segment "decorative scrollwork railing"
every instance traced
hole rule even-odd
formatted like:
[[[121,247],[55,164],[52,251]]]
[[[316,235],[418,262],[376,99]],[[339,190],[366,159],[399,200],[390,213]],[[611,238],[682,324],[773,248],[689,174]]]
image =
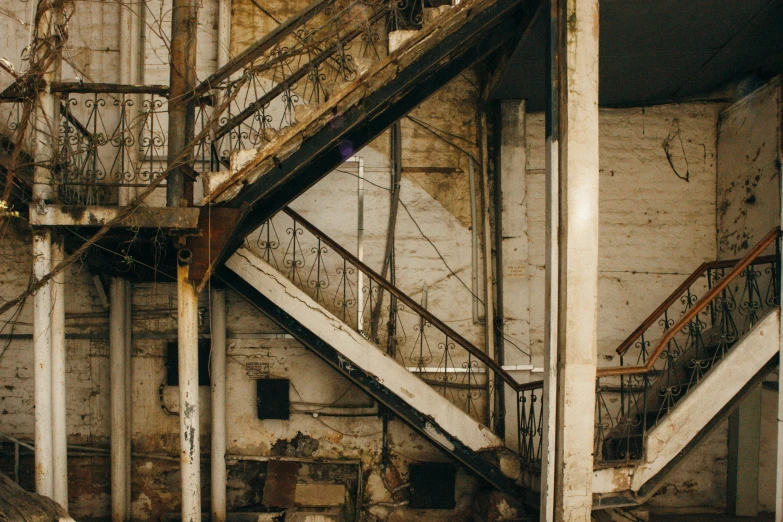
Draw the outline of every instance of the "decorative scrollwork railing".
[[[59,130],[59,169],[53,170],[52,184],[56,189],[60,203],[79,205],[97,205],[117,202],[119,187],[129,188],[146,186],[166,170],[167,107],[167,88],[160,86],[144,86],[84,85],[63,83],[53,85],[53,90],[59,93],[64,108]]]
[[[672,410],[678,401],[685,397],[731,349],[765,314],[780,305],[779,271],[780,267],[779,228],[769,233],[741,259],[703,263],[617,348],[621,366],[598,369],[596,392],[595,454],[598,461],[633,461],[643,458],[645,434]],[[775,245],[776,254],[761,256]]]
[[[167,104],[167,88],[163,86],[136,86],[55,82],[50,86],[58,98],[59,110],[58,118],[50,125],[55,145],[46,159],[36,158],[51,174],[50,180],[57,203],[72,205],[97,205],[114,204],[118,202],[119,189],[145,186],[166,170]],[[33,125],[29,122],[24,136],[17,136],[26,101],[19,99],[6,101],[2,106],[2,132],[13,136],[13,142],[21,145],[28,158],[33,154]]]
[[[516,445],[527,466],[534,468],[540,463],[543,396],[542,383],[518,384],[511,375],[488,355],[389,282],[293,210],[287,207],[262,225],[258,231],[246,241],[246,247],[274,267],[317,302],[393,358],[475,419],[495,428],[512,424],[501,407],[490,412],[496,389],[503,385],[507,395],[517,393],[516,433],[505,433],[510,446]],[[381,299],[382,320],[373,328],[373,311],[378,305]]]
[[[232,151],[257,148],[273,140],[278,133],[298,120],[315,105],[328,101],[333,95],[357,77],[359,72],[386,55],[385,38],[389,30],[420,25],[424,0],[317,0],[248,48],[195,88],[198,101],[196,121],[209,120],[219,122],[213,132],[196,149],[195,156],[209,162],[212,171],[228,168]]]

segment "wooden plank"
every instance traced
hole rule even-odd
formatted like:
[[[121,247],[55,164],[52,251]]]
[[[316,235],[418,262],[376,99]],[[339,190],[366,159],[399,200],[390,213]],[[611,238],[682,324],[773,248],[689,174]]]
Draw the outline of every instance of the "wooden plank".
[[[288,461],[278,461],[274,460],[268,462],[266,478],[264,482],[264,486],[262,500],[263,504],[268,507],[289,508],[295,506],[296,484],[301,463]]]

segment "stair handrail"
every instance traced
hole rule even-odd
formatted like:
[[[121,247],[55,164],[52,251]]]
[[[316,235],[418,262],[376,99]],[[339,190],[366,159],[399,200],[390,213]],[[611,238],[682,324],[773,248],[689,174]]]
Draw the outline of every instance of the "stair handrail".
[[[678,299],[689,287],[709,270],[723,268],[730,268],[739,263],[740,259],[730,259],[732,260],[712,261],[703,263],[696,268],[692,274],[665,299],[616,349],[616,353],[622,356],[633,346],[634,341],[640,337],[669,307],[676,303]],[[756,262],[770,262],[774,261],[774,255],[760,256]]]
[[[781,227],[776,227],[768,233],[744,256],[734,264],[730,271],[719,281],[690,308],[683,315],[676,324],[667,330],[656,346],[655,350],[649,355],[645,364],[636,366],[623,366],[603,368],[598,369],[596,373],[597,377],[605,377],[625,375],[637,375],[649,373],[653,368],[658,358],[675,335],[700,313],[735,279],[749,266],[755,262],[768,257],[774,258],[774,256],[760,256],[781,234]],[[727,261],[718,261],[710,263],[704,263],[660,306],[634,332],[630,338],[631,342],[624,341],[617,350],[621,355],[625,353],[630,345],[653,323],[655,319],[675,301],[677,297],[707,270],[711,268],[722,268],[730,266]]]
[[[230,132],[260,108],[265,106],[278,96],[282,94],[294,84],[305,76],[311,73],[312,69],[330,59],[337,51],[338,47],[360,35],[363,30],[357,26],[330,45],[304,66],[277,84],[268,92],[249,104],[240,112],[230,117],[215,130],[214,135],[216,141]],[[385,16],[385,11],[379,10],[365,22],[371,24],[376,22]]]
[[[315,0],[293,16],[287,19],[274,29],[252,44],[199,84],[194,90],[195,97],[200,97],[266,52],[283,40],[300,26],[306,23],[326,8],[333,0]]]
[[[641,324],[631,333],[627,339],[620,344],[616,350],[617,353],[622,356],[629,350],[634,343],[646,330],[650,328],[661,315],[666,310],[676,302],[685,290],[701,277],[708,268],[708,263],[705,262],[698,266],[691,275],[670,294]]]
[[[428,322],[444,333],[472,355],[482,362],[515,391],[529,389],[529,383],[521,384],[517,383],[513,377],[490,357],[419,304],[386,280],[379,274],[344,248],[291,208],[287,206],[281,210],[286,214],[341,256],[346,259],[376,282],[381,287],[422,317]]]

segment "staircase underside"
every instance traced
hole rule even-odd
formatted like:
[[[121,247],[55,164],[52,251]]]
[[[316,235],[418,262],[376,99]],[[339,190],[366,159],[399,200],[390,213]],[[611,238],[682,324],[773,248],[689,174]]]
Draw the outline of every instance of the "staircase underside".
[[[731,350],[665,417],[648,432],[645,438],[645,455],[641,462],[630,465],[621,465],[596,469],[593,482],[594,508],[598,509],[637,505],[647,501],[691,452],[723,422],[742,401],[778,364],[780,311],[777,309],[760,320]]]
[[[397,363],[359,334],[322,308],[283,276],[243,248],[216,271],[216,276],[343,375],[394,412],[398,417],[500,491],[521,499],[531,506],[537,506],[538,495],[520,486],[500,470],[503,464],[499,451],[504,445],[499,438]]]
[[[222,190],[230,190],[237,194],[219,205],[242,210],[242,219],[228,240],[217,264],[227,259],[241,244],[244,238],[280,209],[304,192],[345,160],[344,145],[349,144],[351,150],[358,150],[377,137],[386,129],[467,68],[485,59],[501,47],[524,37],[534,21],[544,11],[541,0],[479,0],[456,7],[451,26],[425,29],[405,43],[400,49],[363,74],[341,93],[302,122],[290,128],[274,142],[259,150],[257,155],[229,178]],[[216,199],[229,197],[225,193]]]

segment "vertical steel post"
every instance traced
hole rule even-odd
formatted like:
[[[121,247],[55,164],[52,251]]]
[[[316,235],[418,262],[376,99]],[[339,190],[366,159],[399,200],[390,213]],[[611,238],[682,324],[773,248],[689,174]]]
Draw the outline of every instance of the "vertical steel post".
[[[52,283],[50,282],[34,292],[33,302],[34,312],[33,320],[35,427],[35,484],[37,493],[52,498],[54,494],[52,416],[52,294]],[[40,45],[34,58],[47,65],[40,78],[40,86],[37,91],[34,115],[34,136],[33,153],[35,160],[32,201],[39,206],[39,212],[43,212],[47,202],[53,199],[52,178],[51,174],[57,148],[55,138],[58,127],[55,96],[51,93],[51,83],[56,77],[59,61],[57,56],[49,56],[50,46]],[[51,267],[51,230],[42,228],[33,229],[33,274],[36,281],[49,274]],[[38,0],[36,14],[37,24],[35,36],[45,42],[53,36],[55,19],[54,5],[43,0]]]
[[[226,316],[225,290],[221,288],[213,288],[211,294],[210,311],[211,361],[211,386],[212,390],[211,401],[212,420],[211,457],[211,478],[212,522],[226,522],[226,486],[227,474],[225,457],[226,449]]]
[[[51,337],[52,347],[52,417],[53,427],[52,431],[53,447],[53,499],[61,505],[64,509],[68,510],[67,439],[66,396],[66,351],[65,328],[65,274],[61,272],[53,278],[51,294],[52,302]],[[60,234],[52,243],[52,267],[56,266],[64,259],[64,250],[63,239]]]
[[[132,356],[132,283],[129,281],[125,281],[124,298],[125,298],[124,313],[124,335],[125,345],[124,349],[125,363],[125,460],[126,467],[125,474],[126,485],[125,489],[126,499],[126,516],[127,520],[132,520],[131,467],[132,419],[132,397],[133,379]]]
[[[167,179],[167,206],[175,207],[192,204],[192,201],[184,201],[188,195],[192,196],[192,181],[186,182],[185,170],[192,160],[193,150],[187,150],[194,136],[195,105],[192,93],[195,86],[197,15],[197,3],[193,0],[173,0],[171,30],[170,95],[169,94],[168,166],[170,170]]]
[[[482,267],[483,271],[482,276],[484,304],[484,317],[485,321],[484,336],[485,351],[494,361],[495,357],[495,301],[492,254],[491,201],[489,172],[487,114],[484,107],[480,107],[478,133],[480,146],[479,148],[481,165],[480,170],[479,186],[481,221],[481,235],[483,260]],[[495,376],[493,372],[487,372],[487,385],[488,399],[486,421],[487,426],[493,426],[498,406],[495,401]]]
[[[110,284],[109,353],[111,422],[110,439],[111,486],[112,522],[121,522],[126,520],[128,510],[127,501],[127,473],[128,469],[126,447],[127,428],[126,411],[127,376],[125,351],[126,347],[125,329],[126,323],[125,300],[126,284],[124,280],[113,277]]]

